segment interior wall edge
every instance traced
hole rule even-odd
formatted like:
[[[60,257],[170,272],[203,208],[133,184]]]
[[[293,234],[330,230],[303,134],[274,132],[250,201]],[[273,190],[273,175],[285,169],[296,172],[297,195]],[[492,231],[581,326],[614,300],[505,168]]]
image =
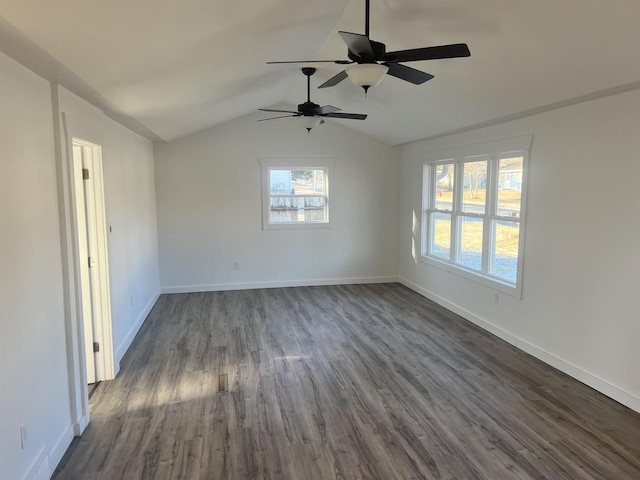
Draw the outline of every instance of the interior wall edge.
[[[117,107],[94,88],[65,66],[17,28],[0,16],[0,51],[19,63],[40,77],[52,83],[59,84],[85,101],[99,109],[107,116],[123,126],[153,142],[164,142],[162,138],[141,122],[126,114],[119,111]]]
[[[625,406],[640,413],[640,398],[581,368],[552,353],[545,350],[532,343],[525,340],[494,324],[488,320],[475,314],[429,290],[422,287],[403,277],[399,277],[398,281],[405,286],[453,312],[477,326],[509,343],[524,352],[557,369]]]
[[[624,84],[578,96],[518,112],[460,128],[439,133],[438,134],[394,145],[400,147],[428,141],[454,135],[473,131],[506,123],[513,121],[572,106],[636,90],[640,90],[640,80]]]
[[[321,279],[294,280],[280,281],[252,282],[203,285],[191,285],[162,287],[162,294],[189,293],[193,293],[240,290],[278,288],[316,286],[358,284],[381,283],[395,283],[399,281],[397,276],[380,276],[378,277],[365,277],[343,278]]]

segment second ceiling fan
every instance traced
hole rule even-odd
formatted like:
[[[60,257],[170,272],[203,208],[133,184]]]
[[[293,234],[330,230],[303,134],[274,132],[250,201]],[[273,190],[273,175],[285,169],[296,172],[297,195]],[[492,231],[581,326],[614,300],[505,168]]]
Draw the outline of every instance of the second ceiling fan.
[[[340,112],[341,109],[330,105],[321,106],[315,103],[310,100],[310,78],[317,70],[311,67],[306,67],[301,69],[303,74],[307,77],[307,101],[298,105],[298,111],[274,109],[258,109],[261,111],[273,113],[287,113],[285,115],[258,120],[263,121],[289,117],[300,117],[303,125],[309,133],[313,127],[324,122],[323,117],[359,120],[363,120],[367,118],[367,114],[348,113]]]
[[[291,63],[332,63],[348,65],[345,69],[322,84],[317,88],[324,88],[334,86],[349,77],[354,84],[363,88],[367,92],[369,88],[378,84],[386,74],[414,84],[421,84],[433,78],[433,75],[401,64],[401,62],[407,62],[465,57],[470,57],[469,47],[463,43],[419,48],[386,52],[386,45],[369,39],[370,10],[370,0],[365,0],[365,35],[341,31],[339,33],[348,48],[347,56],[350,60],[288,61],[266,62],[270,64]]]

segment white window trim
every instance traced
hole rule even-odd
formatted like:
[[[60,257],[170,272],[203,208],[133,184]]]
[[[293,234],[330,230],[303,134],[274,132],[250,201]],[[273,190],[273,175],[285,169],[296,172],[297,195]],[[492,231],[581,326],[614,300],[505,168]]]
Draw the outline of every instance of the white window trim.
[[[263,230],[320,229],[331,229],[331,213],[330,211],[331,193],[334,183],[335,158],[289,158],[275,157],[273,158],[259,158],[258,161],[261,167],[262,211],[262,226]],[[308,168],[321,169],[326,171],[326,194],[326,212],[327,222],[294,223],[269,223],[269,217],[270,195],[270,184],[269,173],[271,170],[286,169],[294,169],[297,168]]]
[[[522,299],[522,286],[524,259],[528,174],[529,153],[533,138],[532,134],[513,138],[429,152],[425,155],[428,159],[423,162],[421,225],[421,249],[420,262],[443,270],[475,282],[492,289]],[[523,155],[523,171],[521,199],[519,242],[519,252],[517,266],[517,276],[515,285],[508,282],[484,273],[469,269],[449,261],[428,255],[429,230],[428,210],[430,206],[430,193],[435,186],[428,184],[432,180],[431,175],[425,173],[430,169],[432,164],[459,162],[464,160],[469,161],[474,157],[480,158],[507,158],[511,152]],[[485,236],[493,234],[490,232],[484,232]],[[456,167],[457,177],[460,168]],[[454,221],[453,213],[450,220]],[[452,244],[456,241],[452,237]],[[494,176],[498,174],[495,170]],[[429,191],[429,195],[424,194]]]

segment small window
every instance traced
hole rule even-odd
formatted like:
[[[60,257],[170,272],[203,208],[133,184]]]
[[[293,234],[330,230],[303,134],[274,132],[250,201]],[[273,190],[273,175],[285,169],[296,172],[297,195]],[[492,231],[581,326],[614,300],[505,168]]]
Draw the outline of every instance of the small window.
[[[521,215],[524,209],[523,190],[528,150],[475,156],[424,162],[423,203],[423,259],[436,265],[507,293],[519,294],[521,288],[522,266],[523,227]]]
[[[292,160],[260,159],[263,181],[263,229],[288,228],[328,227],[329,223],[329,180],[330,172],[333,161],[325,160]]]

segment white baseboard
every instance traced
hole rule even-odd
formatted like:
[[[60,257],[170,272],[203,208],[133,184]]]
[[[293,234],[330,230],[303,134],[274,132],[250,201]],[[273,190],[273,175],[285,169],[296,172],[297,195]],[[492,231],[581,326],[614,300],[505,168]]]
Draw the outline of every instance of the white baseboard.
[[[120,362],[130,346],[139,330],[142,325],[160,296],[160,292],[156,292],[151,298],[130,329],[125,338],[118,347],[116,351],[116,357],[115,361],[116,369],[118,374]]]
[[[335,285],[356,284],[381,283],[389,283],[398,282],[398,278],[394,276],[383,277],[368,277],[346,278],[320,279],[298,280],[259,282],[236,283],[224,284],[198,285],[175,286],[163,287],[162,294],[181,293],[190,293],[216,291],[243,290],[250,289],[275,288],[309,286]]]
[[[397,281],[438,304],[459,315],[465,319],[511,344],[523,351],[548,364],[635,411],[640,413],[640,398],[596,376],[573,364],[533,344],[514,335],[500,327],[486,320],[432,292],[404,278],[400,277]]]
[[[52,471],[50,469],[47,456],[46,457],[44,448],[42,448],[38,454],[35,460],[25,475],[23,480],[49,480],[51,476]]]
[[[75,437],[80,436],[86,428],[88,425],[87,416],[84,415],[78,419],[78,421],[73,424],[73,432]]]
[[[48,456],[49,474],[49,478],[53,473],[57,467],[74,437],[74,430],[73,425],[69,425],[56,444]]]

